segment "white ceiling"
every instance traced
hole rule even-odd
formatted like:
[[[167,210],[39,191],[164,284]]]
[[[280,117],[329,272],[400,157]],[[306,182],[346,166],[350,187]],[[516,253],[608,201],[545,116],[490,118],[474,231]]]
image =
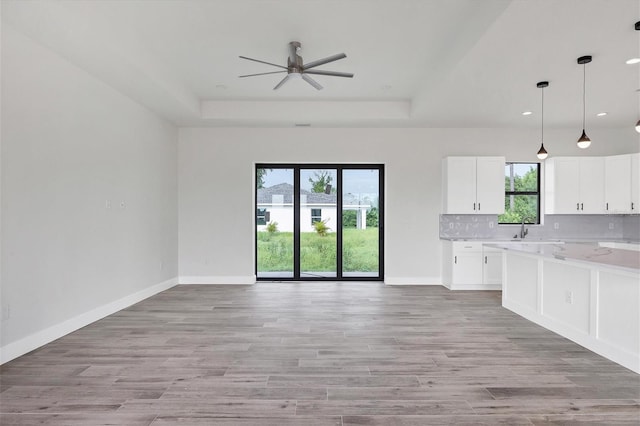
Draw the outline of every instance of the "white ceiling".
[[[292,126],[296,123],[309,123],[313,126],[416,127],[527,127],[540,125],[540,90],[535,87],[539,80],[551,81],[545,92],[545,126],[581,128],[583,67],[576,64],[576,57],[593,54],[593,62],[587,66],[587,128],[633,126],[639,115],[640,65],[625,65],[626,59],[640,55],[640,31],[634,31],[634,23],[640,19],[640,0],[192,0],[26,1],[2,0],[2,22],[52,50],[138,102],[180,126]],[[240,59],[241,55],[286,65],[289,41],[300,41],[305,62],[344,52],[348,58],[317,68],[355,73],[354,79],[314,76],[325,88],[318,92],[302,80],[291,81],[277,91],[272,90],[283,74],[243,78],[238,75],[279,70],[273,67]],[[525,118],[520,114],[527,109],[535,113]],[[609,113],[603,118],[594,115],[603,110]]]

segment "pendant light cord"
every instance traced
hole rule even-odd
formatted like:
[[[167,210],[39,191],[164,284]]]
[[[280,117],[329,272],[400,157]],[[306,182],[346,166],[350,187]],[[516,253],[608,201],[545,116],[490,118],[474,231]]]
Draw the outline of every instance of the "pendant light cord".
[[[585,130],[586,112],[586,64],[583,64],[583,131]]]
[[[544,87],[542,87],[542,91],[541,110],[541,142],[543,145],[544,141]]]

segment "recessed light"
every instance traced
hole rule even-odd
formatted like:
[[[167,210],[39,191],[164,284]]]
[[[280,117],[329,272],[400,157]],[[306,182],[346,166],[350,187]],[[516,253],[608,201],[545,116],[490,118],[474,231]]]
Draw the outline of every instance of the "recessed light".
[[[532,111],[526,111],[522,112],[522,115],[525,116],[532,115]]]
[[[631,65],[640,63],[640,58],[636,58],[631,58],[626,61],[626,64]]]
[[[599,117],[605,116],[609,114],[606,112],[602,112],[595,114]]]

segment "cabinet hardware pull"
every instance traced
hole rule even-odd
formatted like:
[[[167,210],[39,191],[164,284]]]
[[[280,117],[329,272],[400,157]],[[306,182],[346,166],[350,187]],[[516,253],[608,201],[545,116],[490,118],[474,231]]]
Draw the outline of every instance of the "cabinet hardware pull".
[[[581,209],[579,208],[580,204],[581,203],[577,203],[577,210]]]
[[[454,264],[457,264],[457,256],[454,256]]]
[[[608,212],[608,201],[606,204],[606,209]]]
[[[583,205],[583,203],[581,203],[581,210],[584,210]]]
[[[481,205],[478,201],[478,211],[482,210],[481,209]]]
[[[487,256],[485,256],[484,259],[484,263],[487,264]]]
[[[474,203],[473,205],[473,209],[475,212],[476,208],[476,203]]]

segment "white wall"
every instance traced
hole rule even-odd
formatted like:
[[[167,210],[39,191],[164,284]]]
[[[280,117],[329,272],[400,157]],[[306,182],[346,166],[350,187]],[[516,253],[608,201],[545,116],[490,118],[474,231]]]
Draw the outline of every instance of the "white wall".
[[[177,281],[177,134],[176,128],[53,53],[3,25],[2,38],[2,210],[1,361],[5,361],[173,284]]]
[[[386,211],[385,248],[385,283],[440,283],[441,255],[438,217],[441,207],[441,158],[448,155],[505,155],[508,161],[537,161],[535,154],[539,147],[539,130],[481,129],[345,129],[304,128],[270,129],[258,128],[180,128],[179,147],[179,263],[181,282],[254,282],[254,244],[253,240],[254,188],[254,164],[274,162],[293,163],[385,163],[385,204]],[[575,144],[581,129],[547,131],[545,145],[552,156],[571,155],[607,155],[640,151],[638,134],[631,127],[621,130],[588,130],[593,143],[589,151],[579,150]]]

